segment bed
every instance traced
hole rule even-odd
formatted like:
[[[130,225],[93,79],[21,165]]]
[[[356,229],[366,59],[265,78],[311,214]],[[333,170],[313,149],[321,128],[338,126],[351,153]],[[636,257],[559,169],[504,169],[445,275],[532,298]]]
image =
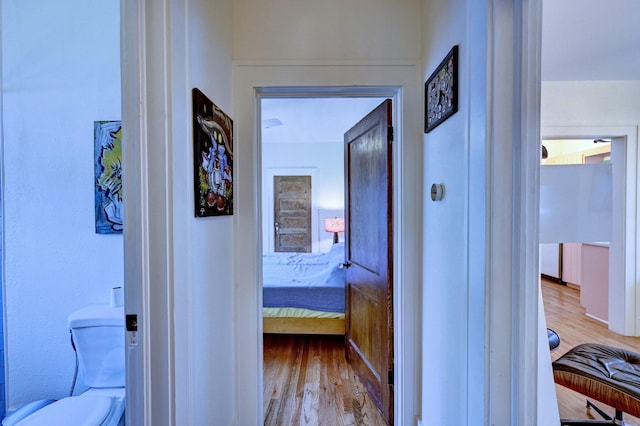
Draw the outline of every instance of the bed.
[[[319,254],[307,253],[268,253],[263,256],[263,333],[298,334],[344,334],[345,330],[344,314],[345,300],[345,286],[346,270],[340,267],[344,259],[344,242],[333,245],[328,252]]]

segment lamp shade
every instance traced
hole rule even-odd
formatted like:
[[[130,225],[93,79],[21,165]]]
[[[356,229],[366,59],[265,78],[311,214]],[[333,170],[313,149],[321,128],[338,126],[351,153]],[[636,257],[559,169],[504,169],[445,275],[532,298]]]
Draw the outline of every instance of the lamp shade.
[[[344,218],[332,218],[328,219],[325,219],[325,231],[328,232],[344,232],[345,230],[345,222]]]

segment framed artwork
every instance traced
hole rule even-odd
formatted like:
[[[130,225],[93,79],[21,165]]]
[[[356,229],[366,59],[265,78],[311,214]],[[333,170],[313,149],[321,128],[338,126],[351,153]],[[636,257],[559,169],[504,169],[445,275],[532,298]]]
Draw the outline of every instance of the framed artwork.
[[[457,111],[458,105],[458,46],[456,45],[451,50],[430,76],[425,83],[425,133],[429,132],[442,123]]]
[[[195,210],[195,216],[199,217],[233,215],[233,120],[195,87],[192,91],[193,104],[194,180]]]
[[[105,234],[122,233],[123,227],[123,221],[122,208],[123,204],[122,173],[122,137],[121,121],[94,121],[94,159],[95,181],[95,231],[99,234]]]

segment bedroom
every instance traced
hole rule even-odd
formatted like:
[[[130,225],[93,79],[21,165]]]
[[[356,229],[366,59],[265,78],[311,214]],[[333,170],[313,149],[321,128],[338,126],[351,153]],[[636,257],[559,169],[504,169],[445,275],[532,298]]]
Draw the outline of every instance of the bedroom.
[[[345,244],[344,222],[345,214],[345,152],[344,133],[385,100],[379,97],[359,98],[266,98],[261,101],[262,178],[263,322],[265,353],[265,395],[280,385],[270,384],[267,354],[271,354],[275,342],[289,344],[294,337],[277,337],[284,335],[304,335],[301,339],[314,345],[332,346],[344,365],[345,303]],[[275,419],[269,404],[281,404],[265,397],[265,422],[284,420],[282,413]],[[336,219],[344,224],[332,230],[330,222]],[[322,369],[329,368],[328,362],[323,362]],[[285,361],[288,368],[295,360]]]

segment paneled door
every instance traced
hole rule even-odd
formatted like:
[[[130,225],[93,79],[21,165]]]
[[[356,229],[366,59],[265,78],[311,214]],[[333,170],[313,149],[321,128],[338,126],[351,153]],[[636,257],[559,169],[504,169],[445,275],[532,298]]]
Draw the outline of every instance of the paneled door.
[[[274,176],[274,251],[279,252],[311,252],[312,247],[311,230],[311,176]]]
[[[392,153],[391,146],[393,131],[391,125],[392,107],[391,100],[386,100],[345,134],[345,176],[347,216],[346,243],[347,258],[346,307],[346,357],[365,386],[369,395],[389,424],[393,424],[393,367],[394,363],[393,338],[393,312],[392,297],[393,293],[392,212]]]

